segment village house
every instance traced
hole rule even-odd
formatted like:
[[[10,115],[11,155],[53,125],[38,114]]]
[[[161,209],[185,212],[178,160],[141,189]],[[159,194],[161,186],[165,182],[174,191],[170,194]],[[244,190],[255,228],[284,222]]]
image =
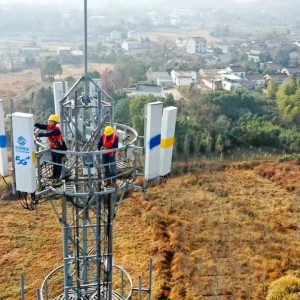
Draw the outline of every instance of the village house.
[[[244,67],[242,66],[230,66],[226,68],[225,67],[225,71],[227,74],[234,75],[241,78],[241,79],[245,78],[246,74],[246,71]]]
[[[186,52],[190,54],[201,54],[206,53],[207,43],[206,39],[202,37],[193,37],[189,39],[188,38],[186,45]]]
[[[24,69],[25,67],[25,58],[22,56],[12,56],[10,57],[6,57],[2,62],[4,68],[9,71],[19,71]]]
[[[49,59],[58,59],[59,57],[58,51],[47,51],[41,50],[39,54],[39,58],[38,56],[37,62],[44,61],[42,60]]]
[[[179,88],[183,86],[187,87],[191,85],[192,84],[197,82],[197,73],[194,71],[188,71],[176,70],[172,70],[171,72],[171,76],[174,84],[179,87]]]
[[[147,80],[149,83],[158,85],[163,87],[164,88],[172,88],[173,86],[173,81],[171,76],[166,72],[156,72],[148,71],[146,74]]]
[[[290,77],[286,74],[280,73],[282,74],[268,74],[263,77],[267,80],[266,81],[267,86],[268,84],[271,80],[276,84],[281,84]]]
[[[271,62],[267,62],[263,64],[262,63],[262,67],[265,71],[265,73],[270,74],[277,74],[281,72],[281,65],[280,65],[276,63]]]
[[[144,53],[148,51],[152,48],[154,44],[152,41],[148,40],[143,40],[129,39],[125,39],[127,40],[123,40],[121,44],[122,49],[126,51],[126,52],[137,53]]]
[[[231,74],[224,74],[222,77],[222,88],[227,91],[230,91],[241,86],[241,84],[242,78],[238,76]]]
[[[206,87],[212,90],[225,90],[229,91],[239,87],[244,87],[247,89],[263,89],[266,84],[266,79],[261,74],[253,75],[247,75],[245,69],[240,66],[231,66],[224,69],[203,68],[199,70],[199,77],[202,84]]]
[[[57,53],[58,51],[58,57],[60,62],[63,63],[81,63],[83,59],[83,51],[79,50],[72,50],[72,48],[68,47],[59,47]]]
[[[40,54],[41,49],[38,47],[22,47],[20,50],[21,55],[24,57],[25,61],[25,67],[29,68],[31,67],[35,67],[38,60],[38,58]]]
[[[246,75],[247,82],[248,86],[248,89],[261,89],[265,88],[266,84],[266,80],[264,76],[262,74],[258,74],[256,75]],[[245,84],[244,87],[246,84],[245,82]]]
[[[281,72],[281,73],[286,74],[289,76],[296,77],[296,78],[300,77],[300,68],[298,67],[285,67],[287,68],[283,68]]]
[[[249,52],[247,52],[249,62],[250,61],[254,61],[252,62],[259,63],[260,61],[260,53],[262,52],[253,50]]]
[[[144,96],[152,95],[156,97],[163,97],[163,87],[155,84],[151,84],[146,82],[138,82],[134,91],[129,96],[133,97]]]
[[[222,73],[224,73],[224,71],[225,70],[221,69],[203,68],[199,70],[199,72],[200,82],[203,83],[204,86],[212,90],[221,90],[222,88]]]

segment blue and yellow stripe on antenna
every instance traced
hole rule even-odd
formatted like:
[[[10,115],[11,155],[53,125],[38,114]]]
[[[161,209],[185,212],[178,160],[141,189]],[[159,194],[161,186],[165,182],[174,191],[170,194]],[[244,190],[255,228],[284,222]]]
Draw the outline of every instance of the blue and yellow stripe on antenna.
[[[158,134],[152,137],[151,138],[149,142],[149,149],[151,150],[160,145],[161,143],[161,134]]]
[[[0,148],[6,148],[7,146],[7,140],[6,135],[0,135]]]
[[[166,149],[172,147],[174,144],[174,137],[170,137],[172,138],[162,139],[161,138],[160,146],[162,149]]]

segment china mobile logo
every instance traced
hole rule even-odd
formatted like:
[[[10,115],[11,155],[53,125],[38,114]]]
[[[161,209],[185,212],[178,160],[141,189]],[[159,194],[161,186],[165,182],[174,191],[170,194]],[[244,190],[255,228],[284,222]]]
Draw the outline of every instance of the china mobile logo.
[[[19,145],[24,146],[26,144],[26,140],[23,136],[19,136],[21,137],[18,137],[17,141]]]

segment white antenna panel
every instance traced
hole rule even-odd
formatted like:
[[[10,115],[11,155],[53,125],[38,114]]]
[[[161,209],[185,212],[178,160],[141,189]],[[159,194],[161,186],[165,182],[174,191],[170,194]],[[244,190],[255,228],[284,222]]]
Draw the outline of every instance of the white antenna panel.
[[[4,176],[8,176],[8,165],[7,146],[7,138],[5,132],[5,121],[4,114],[3,103],[1,99],[0,100],[0,175]]]
[[[145,163],[144,176],[146,180],[148,180],[159,176],[160,148],[161,134],[161,130],[162,114],[163,106],[162,102],[153,102],[147,104],[145,108],[146,117],[145,122]]]
[[[165,109],[164,107],[163,112],[161,132],[160,155],[160,169],[159,174],[160,176],[164,176],[171,172],[171,168],[172,156],[174,141],[175,128],[176,122],[177,112],[177,108],[172,106],[166,108]]]
[[[89,84],[89,95],[93,97],[97,96],[97,92],[98,93],[96,88],[94,84],[91,81]],[[101,79],[93,79],[93,80],[101,89]]]
[[[16,190],[24,192],[31,193],[35,192],[36,188],[36,173],[35,171],[36,159],[34,147],[34,140],[33,136],[34,128],[34,122],[32,114],[22,113],[13,113],[12,116],[13,133],[14,151],[14,157],[16,180]]]
[[[68,82],[64,82],[66,81],[62,82],[53,82],[53,90],[54,98],[55,114],[59,116],[60,116],[60,105],[59,103],[68,91]]]

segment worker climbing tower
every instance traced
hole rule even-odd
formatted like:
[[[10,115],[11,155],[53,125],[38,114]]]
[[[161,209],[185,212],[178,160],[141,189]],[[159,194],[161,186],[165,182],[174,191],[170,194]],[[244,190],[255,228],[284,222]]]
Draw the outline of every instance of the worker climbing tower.
[[[60,121],[60,128],[68,150],[64,151],[50,149],[43,138],[33,139],[33,114],[12,113],[13,135],[13,143],[16,184],[23,207],[32,210],[43,201],[49,201],[62,227],[63,237],[63,264],[46,276],[37,292],[37,299],[43,300],[92,299],[102,300],[125,299],[133,299],[133,292],[138,293],[138,299],[142,299],[142,293],[146,293],[147,299],[151,300],[151,259],[149,265],[149,280],[146,287],[142,287],[140,280],[138,286],[134,287],[130,275],[122,268],[114,264],[113,255],[113,223],[118,208],[128,189],[140,190],[146,196],[147,181],[159,178],[164,180],[170,171],[177,108],[173,107],[163,109],[161,101],[147,104],[144,143],[140,144],[138,133],[131,127],[116,123],[114,117],[114,100],[101,88],[101,79],[96,80],[88,76],[87,51],[87,0],[84,0],[84,19],[85,37],[84,73],[69,90],[66,82],[57,82],[53,83],[55,109]],[[110,125],[118,136],[119,144],[117,149],[97,150],[97,144],[104,127]],[[105,165],[102,160],[102,154],[116,152],[117,176],[105,178]],[[61,182],[54,184],[50,178],[54,163],[51,158],[52,151],[63,155]],[[142,175],[145,180],[143,186],[134,185],[137,177]],[[144,165],[139,167],[138,159],[143,153],[145,158]],[[103,182],[116,180],[117,185],[108,185]]]

